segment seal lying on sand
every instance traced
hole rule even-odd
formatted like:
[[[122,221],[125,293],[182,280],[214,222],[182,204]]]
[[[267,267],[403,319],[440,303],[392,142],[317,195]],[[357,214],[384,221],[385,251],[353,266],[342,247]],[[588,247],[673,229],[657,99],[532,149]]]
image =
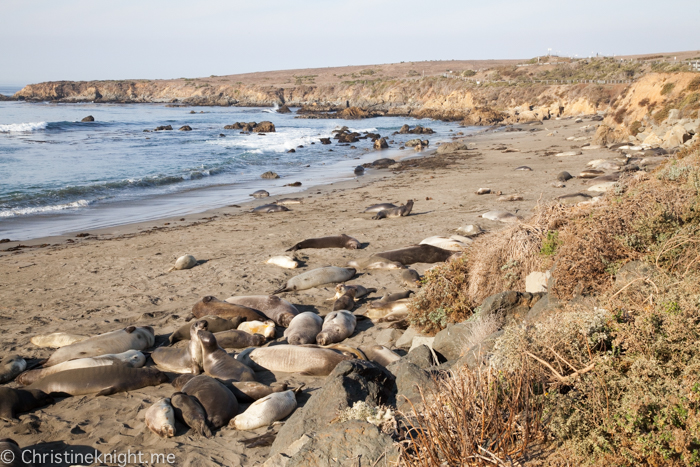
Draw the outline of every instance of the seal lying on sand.
[[[255,208],[251,211],[254,213],[271,213],[278,212],[291,211],[290,209],[282,205],[272,204],[267,204]]]
[[[285,330],[284,335],[287,339],[287,342],[292,345],[296,345],[311,344],[316,342],[316,337],[321,331],[323,324],[323,319],[314,313],[310,312],[303,312],[298,315],[290,322],[289,327]]]
[[[334,248],[357,249],[361,248],[361,243],[357,240],[342,233],[341,235],[307,239],[294,245],[294,246],[285,251],[296,251],[302,249],[313,249]]]
[[[350,311],[344,310],[339,311],[334,311],[330,313],[324,318],[322,330],[316,337],[316,342],[320,345],[328,345],[334,343],[341,342],[352,335],[356,326],[356,317]]]
[[[348,288],[343,295],[342,295],[334,302],[333,307],[333,311],[345,310],[352,311],[354,307],[355,301],[355,296],[356,290],[352,288]]]
[[[169,438],[175,436],[175,414],[169,398],[163,398],[152,405],[145,413],[145,424],[150,430],[162,438]]]
[[[193,359],[188,346],[179,348],[169,347],[160,347],[155,349],[151,354],[151,358],[160,370],[177,373],[191,374],[193,371]],[[201,370],[198,370],[197,374],[201,373]]]
[[[393,270],[394,269],[404,269],[406,266],[399,262],[387,260],[387,259],[374,255],[369,257],[352,260],[347,263],[348,266],[358,269],[368,270],[381,269]]]
[[[360,285],[337,284],[335,288],[336,293],[335,297],[327,300],[338,299],[352,289],[354,291],[354,295],[353,295],[356,300],[364,297],[371,293],[378,291],[376,288],[366,288]]]
[[[444,262],[448,260],[456,252],[454,252],[430,245],[416,245],[400,249],[377,253],[373,256],[377,256],[406,265],[417,263],[429,263]]]
[[[410,287],[418,286],[420,284],[420,280],[421,276],[418,272],[412,269],[404,269],[401,274],[401,283],[403,286]]]
[[[259,334],[263,335],[267,339],[271,339],[275,337],[275,322],[270,320],[263,322],[255,320],[257,321],[249,321],[241,323],[237,329],[246,332],[250,334]]]
[[[472,240],[465,237],[460,236],[448,237],[437,236],[433,236],[425,239],[420,242],[421,245],[426,244],[438,247],[447,250],[455,252],[460,251],[465,248],[469,247]],[[455,237],[460,237],[461,239],[453,238]]]
[[[372,345],[368,346],[360,346],[359,348],[366,356],[369,360],[377,363],[385,367],[392,363],[401,359],[401,356],[384,346],[380,345]]]
[[[46,335],[40,335],[32,337],[31,342],[35,346],[43,348],[47,347],[52,348],[60,348],[74,343],[83,341],[89,338],[89,336],[78,335],[61,332],[57,332]]]
[[[0,418],[9,419],[16,419],[18,414],[23,413],[54,403],[54,399],[42,390],[34,389],[24,390],[26,389],[17,389],[5,387],[0,387]]]
[[[192,268],[197,265],[197,260],[193,255],[184,255],[180,257],[176,260],[175,265],[168,270],[168,272],[175,270],[184,270]]]
[[[382,203],[378,204],[372,205],[366,208],[363,212],[378,212],[395,208],[397,208],[397,206],[391,203]]]
[[[226,299],[227,303],[248,307],[260,312],[280,326],[284,327],[288,326],[290,321],[299,313],[298,309],[290,302],[274,295],[256,295],[252,296],[233,296]]]
[[[317,268],[294,277],[288,280],[285,285],[275,291],[274,294],[282,292],[304,290],[326,284],[345,282],[352,278],[355,274],[356,270],[353,268],[327,267]]]
[[[53,374],[46,377],[28,387],[28,389],[38,389],[48,394],[66,394],[74,396],[96,393],[98,395],[109,395],[120,392],[134,390],[149,386],[155,386],[169,381],[166,374],[154,368],[133,368],[123,365],[105,366],[75,369]]]
[[[211,332],[216,333],[233,329],[237,329],[239,325],[245,321],[245,317],[235,317],[231,319],[224,318],[214,315],[210,315],[199,318],[207,322],[207,329]],[[169,342],[173,344],[182,340],[190,340],[190,332],[191,324],[189,322],[170,335]]]
[[[282,256],[274,256],[267,260],[265,264],[272,264],[283,268],[292,269],[297,268],[299,264],[293,257],[284,255]]]
[[[406,204],[402,206],[394,208],[387,209],[379,211],[372,219],[379,220],[379,219],[390,218],[403,217],[408,216],[411,212],[414,204],[413,200],[408,200]]]
[[[181,392],[177,392],[172,395],[170,399],[174,412],[176,418],[191,428],[196,432],[205,437],[211,437],[212,433],[207,423],[206,412],[199,402],[193,397]]]
[[[206,296],[193,306],[192,311],[193,315],[197,318],[202,318],[208,315],[214,315],[229,319],[233,319],[237,317],[245,318],[247,321],[260,320],[264,321],[268,318],[260,312],[247,306],[237,305],[222,301],[213,296]]]
[[[386,321],[394,321],[402,319],[406,317],[408,313],[408,309],[409,299],[401,299],[399,300],[382,303],[381,302],[376,305],[368,306],[364,316],[373,320],[383,319]],[[387,319],[390,314],[393,315],[391,319]]]
[[[44,365],[46,367],[55,365],[72,359],[92,357],[108,354],[116,354],[132,350],[144,350],[154,345],[155,341],[154,329],[150,326],[140,327],[130,326],[124,329],[103,334],[61,348],[55,351]]]
[[[18,355],[12,355],[0,361],[0,384],[8,382],[13,380],[27,368],[27,362],[23,358]]]
[[[269,425],[290,415],[297,408],[297,403],[295,393],[291,389],[283,392],[273,393],[262,399],[256,401],[244,412],[233,418],[229,423],[229,427],[239,430],[252,430]]]
[[[326,349],[315,346],[277,345],[276,346],[247,349],[239,354],[236,358],[250,367],[277,372],[299,373],[303,375],[326,376],[332,372],[336,365],[342,361],[353,359],[354,357],[330,349]]]
[[[255,381],[255,375],[252,369],[251,369],[224,351],[218,344],[216,339],[212,333],[202,330],[198,330],[197,333],[200,339],[203,353],[203,367],[205,374],[221,380],[244,381]]]
[[[208,422],[212,428],[219,428],[227,424],[238,412],[239,407],[238,402],[231,391],[225,387],[222,383],[211,377],[204,375],[192,377],[180,377],[173,381],[173,386],[180,391],[196,399],[201,405],[206,413]]]
[[[515,215],[506,211],[495,210],[493,211],[489,211],[481,215],[482,218],[506,223],[515,223],[520,219]]]

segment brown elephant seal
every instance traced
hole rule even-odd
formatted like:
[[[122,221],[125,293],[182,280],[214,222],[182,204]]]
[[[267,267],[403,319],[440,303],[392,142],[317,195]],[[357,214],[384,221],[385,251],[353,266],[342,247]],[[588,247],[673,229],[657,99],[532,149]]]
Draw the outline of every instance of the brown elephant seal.
[[[388,294],[386,294],[379,299],[372,302],[367,306],[371,307],[379,307],[391,302],[408,298],[414,293],[411,289],[406,291],[399,292]]]
[[[231,391],[224,386],[221,382],[209,376],[203,375],[192,377],[188,375],[182,375],[188,378],[179,377],[173,383],[174,387],[180,391],[196,399],[202,406],[207,416],[207,420],[212,428],[219,428],[225,425],[238,413],[239,407],[238,402]]]
[[[193,370],[193,359],[188,345],[187,347],[160,347],[155,349],[151,354],[151,358],[158,368],[165,371],[182,374],[192,374]],[[197,374],[201,373],[200,369]]]
[[[335,301],[333,305],[332,311],[346,310],[351,311],[353,310],[355,302],[355,289],[347,289],[344,294]]]
[[[401,278],[401,285],[408,287],[420,286],[421,275],[416,271],[412,269],[406,269],[402,271],[400,278]]]
[[[190,362],[192,374],[197,375],[201,373],[203,368],[203,352],[202,345],[198,331],[208,331],[208,324],[206,320],[202,320],[200,319],[193,322],[190,326],[190,341],[188,344],[188,351],[191,358]]]
[[[56,332],[45,335],[38,335],[31,338],[31,343],[36,346],[43,348],[47,347],[52,348],[60,348],[74,343],[83,341],[89,338],[89,336],[80,335],[61,332]]]
[[[277,212],[292,211],[285,206],[281,205],[273,204],[267,204],[256,207],[251,211],[254,213],[272,213]]]
[[[213,296],[205,296],[193,306],[192,311],[193,315],[197,318],[202,318],[208,315],[214,315],[229,319],[240,317],[244,318],[248,321],[259,320],[263,321],[267,319],[265,315],[258,311],[249,307],[230,303],[220,300]]]
[[[374,212],[376,213],[385,210],[393,209],[399,207],[391,203],[378,203],[380,204],[375,204],[370,206],[366,208],[363,212]]]
[[[163,398],[152,405],[145,413],[145,425],[155,434],[162,438],[170,438],[175,436],[175,414],[169,398]]]
[[[44,391],[36,389],[17,389],[6,387],[0,387],[0,418],[9,419],[16,419],[18,414],[23,413],[54,403],[54,399]]]
[[[219,346],[215,337],[212,333],[202,330],[198,330],[197,333],[201,342],[204,372],[208,375],[221,380],[244,381],[255,381],[255,376],[254,371],[227,353]]]
[[[199,318],[207,322],[207,329],[211,332],[216,333],[233,329],[237,329],[240,324],[246,321],[245,317],[238,316],[231,319],[224,318],[214,315],[210,315]],[[170,335],[169,342],[172,344],[182,340],[190,340],[190,332],[191,324],[187,323]]]
[[[316,337],[316,342],[320,345],[327,345],[340,342],[351,336],[355,330],[356,324],[356,317],[350,311],[344,310],[330,312],[324,319],[322,330]]]
[[[251,381],[243,381],[239,382],[232,382],[230,388],[238,400],[245,403],[253,402],[269,395],[270,394],[287,390],[288,385],[285,383],[274,383],[271,385],[267,385],[259,382]]]
[[[288,327],[289,323],[299,312],[297,308],[292,303],[274,295],[256,295],[252,296],[233,296],[226,299],[227,303],[249,307],[261,313],[268,318],[272,320],[278,325],[284,327]]]
[[[289,327],[285,330],[284,335],[287,339],[287,342],[292,345],[296,345],[311,344],[316,342],[316,337],[321,330],[323,323],[323,319],[319,316],[312,312],[303,312],[298,315],[290,322]]]
[[[154,345],[155,341],[154,329],[150,326],[138,327],[130,326],[124,329],[103,334],[60,348],[53,353],[44,366],[52,366],[70,360],[81,358],[94,357],[107,354],[116,354],[132,350],[144,350]]]
[[[350,289],[354,290],[354,295],[355,299],[363,298],[369,294],[377,291],[377,288],[366,288],[360,285],[338,284],[335,288],[336,292],[335,299],[339,298],[346,293]]]
[[[302,249],[316,249],[333,248],[358,249],[362,246],[359,241],[345,234],[340,234],[342,235],[307,239],[300,242],[285,251],[296,251]]]
[[[0,361],[0,384],[9,382],[13,380],[26,369],[27,363],[20,355],[12,355]]]
[[[371,345],[367,346],[360,346],[359,349],[366,355],[369,360],[377,363],[385,367],[392,363],[401,359],[401,356],[384,346],[380,345]]]
[[[339,362],[355,358],[331,349],[326,349],[313,345],[309,346],[283,345],[246,349],[237,356],[240,361],[252,368],[277,372],[298,373],[303,375],[320,376],[326,376],[330,374]]]
[[[254,402],[242,413],[233,418],[229,423],[229,427],[238,430],[253,430],[262,427],[269,426],[291,414],[297,408],[297,403],[295,393],[291,389],[283,392],[274,393],[267,396]]]
[[[288,280],[285,285],[275,291],[275,294],[283,292],[304,290],[326,284],[345,282],[349,280],[355,275],[356,271],[354,268],[344,268],[331,266],[316,269],[303,273]]]
[[[17,442],[9,438],[2,438],[0,441],[0,467],[28,467],[28,464],[25,463],[22,458],[22,451]]]
[[[399,207],[391,208],[382,210],[377,213],[372,219],[379,220],[379,219],[392,218],[403,217],[408,216],[411,212],[414,204],[413,200],[408,200],[406,204]]]
[[[383,319],[386,321],[394,321],[402,319],[407,316],[408,312],[409,299],[401,299],[396,301],[384,302],[374,302],[369,306],[368,306],[364,316],[373,320]],[[387,319],[389,314],[394,314],[391,319]]]
[[[177,392],[172,394],[170,399],[174,412],[176,418],[204,437],[211,437],[212,433],[207,423],[206,412],[199,402],[193,397],[181,392]]]
[[[374,255],[369,257],[352,260],[347,263],[348,266],[358,269],[366,270],[383,269],[391,270],[396,269],[406,269],[405,265],[399,262],[391,261],[385,258]]]
[[[455,252],[449,251],[432,245],[422,244],[424,245],[414,245],[409,247],[377,253],[373,256],[377,256],[406,265],[417,263],[427,263],[446,262]]]
[[[231,348],[234,349],[241,349],[249,347],[257,347],[265,344],[266,340],[265,336],[258,334],[251,334],[241,330],[237,330],[222,331],[214,334],[219,346],[225,349]]]
[[[28,389],[38,389],[48,394],[67,394],[71,396],[76,396],[89,394],[108,395],[120,392],[126,392],[149,386],[155,386],[169,381],[166,374],[154,368],[133,368],[123,365],[111,365],[70,370],[50,375],[29,386]]]

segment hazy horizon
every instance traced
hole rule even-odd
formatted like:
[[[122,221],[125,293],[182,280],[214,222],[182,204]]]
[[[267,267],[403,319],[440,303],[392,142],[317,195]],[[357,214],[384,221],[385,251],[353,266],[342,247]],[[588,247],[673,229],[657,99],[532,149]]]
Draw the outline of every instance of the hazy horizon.
[[[668,0],[661,9],[658,3],[647,0],[618,3],[591,0],[585,4],[537,0],[526,3],[509,0],[497,0],[487,4],[450,0],[429,6],[415,0],[398,2],[361,0],[349,3],[308,0],[294,3],[272,0],[243,5],[217,0],[197,2],[155,0],[146,4],[132,0],[111,4],[72,0],[57,3],[41,0],[29,3],[13,0],[4,3],[0,20],[0,40],[7,44],[0,73],[0,85],[16,85],[61,80],[190,78],[264,71],[437,60],[525,59],[550,52],[564,56],[625,55],[682,51],[700,49],[700,37],[695,33],[700,15],[700,4],[686,0]]]

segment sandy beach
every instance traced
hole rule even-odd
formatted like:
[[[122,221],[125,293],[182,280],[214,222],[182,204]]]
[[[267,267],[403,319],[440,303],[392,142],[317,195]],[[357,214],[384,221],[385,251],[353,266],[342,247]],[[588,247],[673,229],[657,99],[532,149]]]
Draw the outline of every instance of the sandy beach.
[[[32,336],[60,331],[93,335],[132,326],[152,325],[156,331],[156,346],[166,345],[168,335],[183,324],[194,303],[209,294],[222,300],[233,295],[270,294],[289,278],[314,268],[331,265],[344,267],[348,261],[382,251],[413,245],[433,235],[450,236],[460,225],[477,224],[487,231],[503,228],[506,224],[482,219],[480,215],[491,210],[506,210],[526,219],[538,205],[559,196],[588,190],[584,179],[573,178],[562,187],[552,186],[561,170],[577,176],[590,160],[616,158],[620,153],[608,149],[580,150],[591,141],[598,123],[585,115],[582,122],[571,118],[481,131],[462,140],[470,150],[405,160],[394,169],[371,170],[368,175],[349,181],[311,188],[293,196],[303,198],[303,204],[290,206],[291,212],[252,214],[249,208],[269,202],[270,198],[187,216],[88,232],[87,238],[70,235],[32,240],[20,244],[33,247],[16,249],[18,242],[0,244],[0,341],[5,355],[20,354],[30,363],[50,356],[51,349],[39,349],[29,342]],[[175,392],[170,383],[105,397],[84,396],[59,399],[55,404],[21,415],[19,423],[0,421],[0,435],[15,439],[23,448],[34,447],[38,452],[89,451],[141,451],[147,453],[174,453],[178,465],[257,465],[267,458],[270,447],[245,448],[239,441],[265,433],[267,428],[242,433],[224,427],[208,439],[193,435],[182,426],[176,437],[162,440],[145,428],[144,411],[154,402]],[[302,267],[290,271],[264,262],[304,239],[345,233],[368,245],[362,250],[323,249],[298,251]],[[333,286],[280,295],[301,310],[326,315],[332,308]],[[360,271],[350,282],[377,289],[370,300],[401,289],[398,270]],[[404,203],[411,198],[416,202],[409,217],[375,220],[363,208],[381,202]],[[299,402],[303,404],[323,383],[325,378],[266,373],[260,375],[261,382],[282,381],[307,384]],[[386,325],[360,320],[355,334],[345,342],[351,345],[371,344]],[[167,272],[179,255],[193,254],[201,263],[189,270]],[[499,201],[497,193],[522,196],[520,201]],[[556,154],[572,150],[582,154],[558,158]],[[491,188],[491,194],[476,195],[478,188]],[[420,273],[432,265],[418,264],[413,267]],[[355,310],[364,310],[364,299]],[[514,170],[523,165],[532,170]]]

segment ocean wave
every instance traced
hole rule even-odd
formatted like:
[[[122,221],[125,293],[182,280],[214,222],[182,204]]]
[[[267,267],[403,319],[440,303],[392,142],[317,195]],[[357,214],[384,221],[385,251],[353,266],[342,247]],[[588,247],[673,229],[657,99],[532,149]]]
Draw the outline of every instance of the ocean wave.
[[[33,214],[45,213],[70,209],[74,209],[88,206],[90,202],[86,200],[79,200],[74,202],[62,204],[37,207],[18,208],[0,211],[0,218],[5,218]]]
[[[0,133],[30,132],[41,130],[45,129],[47,126],[47,122],[30,122],[28,123],[0,124]]]

